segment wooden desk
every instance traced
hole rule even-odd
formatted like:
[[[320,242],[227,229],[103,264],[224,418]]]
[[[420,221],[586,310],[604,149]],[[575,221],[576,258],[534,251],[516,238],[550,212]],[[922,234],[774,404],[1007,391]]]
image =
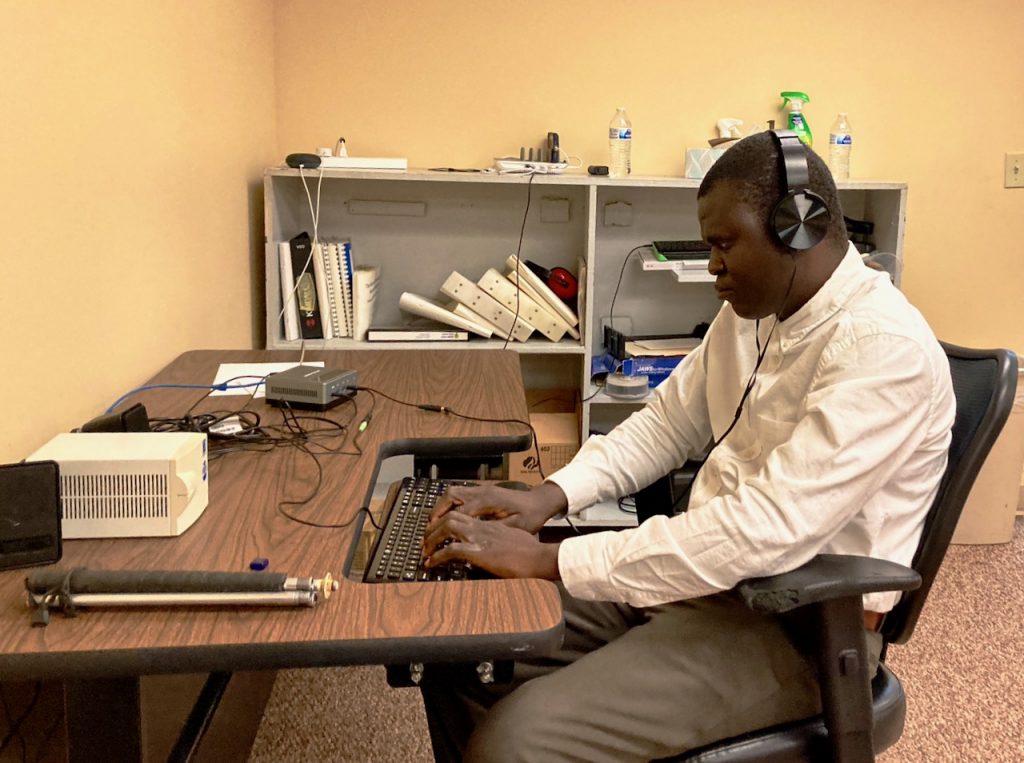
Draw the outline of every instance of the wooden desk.
[[[340,590],[314,608],[127,611],[84,611],[74,619],[54,613],[47,628],[31,628],[23,590],[24,571],[0,572],[0,681],[107,677],[358,664],[401,664],[413,661],[504,659],[555,649],[562,634],[561,608],[555,585],[541,580],[493,580],[451,583],[365,584],[345,578],[342,568],[361,522],[344,529],[313,529],[288,520],[277,511],[280,500],[305,498],[314,488],[318,471],[311,457],[295,447],[280,447],[266,453],[236,452],[210,462],[210,505],[195,525],[178,538],[67,541],[59,568],[203,570],[245,571],[253,558],[268,557],[271,570],[316,578],[329,571],[340,580]],[[306,360],[359,371],[359,384],[409,402],[442,404],[464,414],[487,418],[527,419],[517,354],[504,351],[306,352]],[[496,448],[522,449],[522,425],[481,423],[398,405],[379,396],[371,423],[360,439],[363,456],[322,455],[323,480],[315,499],[289,511],[319,523],[344,523],[366,504],[375,482],[379,454],[415,453],[424,438],[491,438]],[[149,383],[211,383],[219,363],[294,360],[294,351],[196,351],[183,354]],[[181,416],[203,393],[197,390],[163,389],[140,393],[131,400],[145,403],[150,416]],[[244,396],[210,397],[195,408],[199,412],[241,406]],[[249,405],[268,422],[281,423],[281,412],[258,400]],[[352,418],[351,402],[323,414],[342,423]],[[369,408],[369,393],[360,392],[354,427]]]

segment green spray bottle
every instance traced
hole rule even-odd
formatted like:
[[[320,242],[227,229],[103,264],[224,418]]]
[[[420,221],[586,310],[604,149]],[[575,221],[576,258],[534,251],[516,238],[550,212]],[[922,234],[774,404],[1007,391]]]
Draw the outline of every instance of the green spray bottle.
[[[789,108],[788,121],[788,129],[796,133],[802,142],[810,148],[813,142],[812,131],[807,123],[802,111],[803,104],[809,103],[809,96],[803,92],[795,91],[785,91],[780,94],[784,101],[783,106]]]

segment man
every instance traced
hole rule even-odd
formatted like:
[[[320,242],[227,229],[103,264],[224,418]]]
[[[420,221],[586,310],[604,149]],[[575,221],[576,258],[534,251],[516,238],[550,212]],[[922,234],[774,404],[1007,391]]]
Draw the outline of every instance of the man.
[[[724,304],[701,345],[658,387],[653,400],[606,436],[590,437],[572,462],[529,493],[483,487],[454,489],[436,507],[423,545],[428,566],[459,557],[504,577],[531,576],[562,581],[566,624],[564,648],[549,659],[517,663],[513,685],[495,687],[430,680],[423,688],[435,754],[440,759],[630,761],[662,757],[766,725],[805,717],[819,711],[815,669],[798,647],[791,620],[751,613],[731,590],[740,580],[792,570],[822,552],[867,555],[909,564],[946,462],[954,404],[947,360],[925,321],[883,274],[867,268],[847,238],[835,187],[821,159],[805,150],[810,190],[822,197],[830,217],[824,239],[804,250],[783,246],[772,222],[773,209],[787,191],[776,137],[764,132],[737,143],[712,167],[697,194],[702,237],[713,247],[709,268]],[[684,514],[652,518],[633,530],[587,534],[556,543],[540,543],[535,534],[549,517],[639,490],[689,459],[705,456]],[[874,629],[899,594],[872,594],[864,598],[869,651],[876,662],[882,639]]]

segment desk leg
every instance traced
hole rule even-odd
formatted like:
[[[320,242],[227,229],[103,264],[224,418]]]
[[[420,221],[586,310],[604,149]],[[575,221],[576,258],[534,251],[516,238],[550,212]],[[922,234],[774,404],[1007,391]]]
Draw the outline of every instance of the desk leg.
[[[110,763],[134,763],[142,759],[139,679],[134,677],[111,679],[69,680],[64,682],[65,714],[69,763],[83,763],[100,760]]]

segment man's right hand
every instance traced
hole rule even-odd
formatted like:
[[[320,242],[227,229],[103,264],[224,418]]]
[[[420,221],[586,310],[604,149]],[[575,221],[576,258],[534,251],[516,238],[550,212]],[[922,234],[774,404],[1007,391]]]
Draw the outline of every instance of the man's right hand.
[[[427,526],[427,533],[447,512],[456,511],[475,517],[494,520],[536,534],[547,520],[567,509],[567,497],[555,483],[544,483],[527,491],[504,488],[496,485],[464,486],[452,486],[438,499]]]

